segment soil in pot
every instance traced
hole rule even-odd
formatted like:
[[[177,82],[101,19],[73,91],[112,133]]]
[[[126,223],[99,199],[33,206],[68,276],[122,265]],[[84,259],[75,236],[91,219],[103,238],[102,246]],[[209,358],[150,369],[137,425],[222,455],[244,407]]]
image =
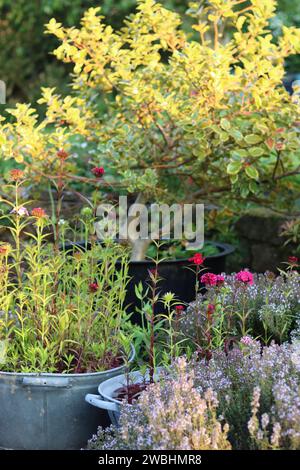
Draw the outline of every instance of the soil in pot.
[[[119,401],[124,401],[129,404],[133,404],[134,401],[138,399],[141,393],[146,389],[149,384],[150,383],[136,383],[126,386],[122,387],[114,391],[113,398]]]

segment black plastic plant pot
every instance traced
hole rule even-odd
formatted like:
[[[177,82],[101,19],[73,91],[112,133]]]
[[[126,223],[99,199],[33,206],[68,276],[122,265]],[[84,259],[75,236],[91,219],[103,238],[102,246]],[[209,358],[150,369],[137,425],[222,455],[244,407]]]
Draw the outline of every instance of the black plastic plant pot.
[[[163,261],[158,265],[158,273],[161,280],[158,285],[158,290],[161,296],[168,292],[172,292],[178,301],[184,304],[195,300],[196,280],[195,272],[191,271],[192,263],[187,259]],[[149,275],[149,270],[154,269],[155,265],[152,261],[131,261],[129,267],[129,273],[130,279],[125,300],[128,312],[132,313],[131,320],[137,324],[141,324],[141,318],[140,314],[136,312],[136,308],[141,308],[141,301],[135,296],[135,286],[141,282],[145,291],[149,285],[150,280]],[[218,249],[219,253],[207,257],[204,262],[205,272],[211,272],[215,274],[219,274],[226,271],[226,258],[234,251],[234,247],[228,244],[213,242],[209,242]],[[158,304],[155,310],[158,312],[163,312],[162,304]]]
[[[158,289],[161,297],[168,292],[172,292],[180,303],[185,304],[195,300],[196,282],[196,277],[194,272],[188,268],[192,268],[192,264],[187,257],[186,259],[163,261],[159,263],[158,272],[161,281],[159,282]],[[141,301],[136,297],[135,290],[135,286],[142,282],[144,293],[149,286],[150,279],[149,275],[149,271],[155,268],[155,263],[148,260],[143,261],[131,261],[129,264],[129,274],[130,280],[127,287],[127,292],[125,300],[125,304],[128,312],[132,314],[131,321],[136,324],[141,324],[141,316],[136,310],[141,308]],[[229,255],[234,252],[235,248],[231,245],[223,243],[213,242],[208,243],[218,249],[218,253],[206,257],[204,264],[205,272],[209,271],[215,274],[219,274],[226,271],[226,260]],[[69,244],[64,247],[67,251],[78,249],[84,249],[84,245],[81,241],[77,243]],[[158,313],[164,311],[162,304],[160,302],[154,310]],[[116,269],[122,265],[117,262]],[[91,246],[87,244],[87,250]]]

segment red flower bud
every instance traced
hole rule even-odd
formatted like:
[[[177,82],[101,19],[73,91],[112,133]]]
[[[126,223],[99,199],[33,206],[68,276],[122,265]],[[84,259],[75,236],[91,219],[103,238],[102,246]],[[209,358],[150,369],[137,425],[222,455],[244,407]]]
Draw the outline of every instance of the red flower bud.
[[[156,277],[158,276],[158,272],[157,268],[151,268],[153,269],[149,269],[150,278],[152,275],[152,277]]]
[[[196,253],[193,257],[189,258],[190,259],[188,260],[196,265],[202,265],[205,259],[201,253]]]
[[[95,167],[91,170],[94,175],[98,178],[102,177],[104,175],[105,171],[103,167]]]
[[[208,315],[210,316],[214,313],[215,309],[215,306],[213,304],[209,304],[207,310]]]
[[[99,286],[97,282],[94,282],[89,284],[89,288],[90,292],[94,293],[98,290]]]
[[[63,149],[61,149],[57,152],[57,156],[62,159],[66,159],[67,158],[69,154]]]
[[[0,245],[0,255],[7,255],[9,253],[10,249],[10,245],[6,244],[7,245]]]
[[[176,313],[179,314],[183,312],[185,308],[183,305],[176,305],[175,308]]]

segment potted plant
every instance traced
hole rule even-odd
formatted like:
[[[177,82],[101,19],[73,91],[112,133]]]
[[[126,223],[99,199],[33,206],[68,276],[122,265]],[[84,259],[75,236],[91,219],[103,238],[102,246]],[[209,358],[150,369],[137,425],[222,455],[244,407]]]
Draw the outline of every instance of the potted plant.
[[[171,370],[160,382],[150,386],[133,406],[122,403],[119,425],[104,429],[99,427],[97,435],[93,435],[89,442],[89,449],[100,451],[121,450],[203,450],[208,449],[219,450],[232,448],[234,450],[299,450],[299,428],[300,412],[298,403],[299,391],[299,341],[280,345],[274,344],[262,347],[261,343],[249,337],[244,337],[228,352],[220,350],[215,351],[214,360],[208,365],[197,357],[191,361],[181,358],[174,362]],[[204,398],[208,399],[205,405]]]
[[[265,398],[270,396],[270,382],[262,372],[265,367],[268,375],[283,374],[283,364],[289,364],[290,369],[285,377],[293,381],[298,374],[296,370],[299,365],[299,338],[300,324],[298,315],[300,279],[297,258],[292,257],[287,264],[289,269],[276,277],[270,273],[263,275],[254,275],[247,270],[222,278],[210,273],[201,274],[207,288],[207,295],[198,297],[197,302],[193,302],[185,312],[181,305],[176,305],[173,319],[178,321],[179,344],[184,337],[185,349],[195,351],[188,358],[188,368],[196,378],[198,390],[202,393],[211,387],[219,393],[219,405],[224,406],[225,416],[230,416],[235,419],[230,426],[231,431],[230,436],[236,440],[235,445],[239,447],[245,438],[245,432],[241,433],[241,429],[247,430],[247,426],[240,426],[241,412],[241,402],[250,404],[255,383],[267,384]],[[156,368],[151,380],[151,362],[146,373],[142,371],[117,376],[101,383],[98,388],[99,395],[86,395],[86,401],[96,407],[109,410],[112,423],[117,427],[120,423],[120,415],[137,416],[145,393],[150,396],[155,388],[164,387],[167,382],[166,377],[172,377],[176,355],[169,354],[170,362],[162,369]],[[237,396],[232,396],[229,407],[228,394],[235,390],[239,392],[242,401],[235,407]],[[156,418],[165,411],[153,408]],[[118,432],[116,427],[107,430],[108,436],[111,431]],[[103,436],[104,430],[100,428],[98,436]],[[242,419],[249,418],[248,409]],[[180,361],[186,362],[179,352]],[[275,377],[272,384],[278,384]],[[124,422],[121,417],[121,428]],[[294,392],[299,388],[296,384]],[[130,410],[131,405],[135,406]]]
[[[123,306],[128,278],[127,254],[123,247],[110,241],[101,246],[94,244],[89,251],[79,250],[75,253],[58,249],[55,245],[45,242],[48,236],[46,229],[51,222],[43,208],[33,208],[30,213],[19,197],[25,174],[17,168],[11,171],[10,190],[14,189],[15,202],[0,200],[10,206],[10,228],[14,244],[0,244],[0,342],[1,346],[0,367],[0,395],[2,403],[0,425],[0,447],[18,449],[77,449],[84,445],[90,433],[95,431],[101,420],[105,425],[106,415],[92,413],[84,401],[85,393],[96,391],[100,382],[125,370],[134,355],[130,339],[124,332],[127,317]],[[25,231],[32,242],[23,243],[22,235]],[[115,265],[117,258],[122,264],[122,269],[116,272]]]
[[[181,358],[172,365],[172,372],[165,375],[163,380],[152,385],[141,394],[138,401],[131,406],[122,403],[120,408],[121,414],[118,424],[105,429],[99,427],[97,434],[92,436],[88,444],[88,450],[115,450],[119,449],[142,450],[183,450],[187,451],[196,450],[228,450],[232,448],[228,438],[228,433],[231,429],[225,421],[223,416],[219,416],[217,394],[211,389],[204,392],[196,387],[197,380],[184,358]]]
[[[184,347],[188,340],[181,333],[180,328],[181,318],[185,307],[179,303],[174,294],[169,292],[161,296],[160,287],[160,278],[158,269],[159,263],[158,261],[155,268],[149,272],[149,292],[144,293],[143,284],[139,283],[135,290],[141,305],[139,312],[141,316],[141,327],[135,327],[133,334],[135,338],[135,344],[139,347],[138,362],[141,366],[139,371],[126,372],[99,383],[98,394],[88,393],[85,398],[86,402],[95,407],[103,410],[107,410],[112,423],[118,425],[122,401],[131,406],[150,385],[159,382],[171,365],[173,360],[184,354],[189,355],[189,349]],[[199,263],[196,267],[195,274],[199,275],[201,269]],[[161,313],[157,312],[157,305],[160,305]]]

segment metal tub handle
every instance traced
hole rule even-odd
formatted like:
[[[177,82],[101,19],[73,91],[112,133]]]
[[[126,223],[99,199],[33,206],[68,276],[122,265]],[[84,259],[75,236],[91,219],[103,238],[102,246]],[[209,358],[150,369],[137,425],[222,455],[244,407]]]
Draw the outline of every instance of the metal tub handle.
[[[101,395],[87,394],[85,397],[85,401],[90,404],[98,408],[103,409],[110,411],[119,412],[119,408],[118,404],[111,402],[102,400],[100,396]]]
[[[69,378],[65,377],[59,377],[61,378],[53,377],[24,377],[22,380],[22,385],[25,387],[40,387],[61,388],[71,388],[72,386],[71,382],[70,382]]]

